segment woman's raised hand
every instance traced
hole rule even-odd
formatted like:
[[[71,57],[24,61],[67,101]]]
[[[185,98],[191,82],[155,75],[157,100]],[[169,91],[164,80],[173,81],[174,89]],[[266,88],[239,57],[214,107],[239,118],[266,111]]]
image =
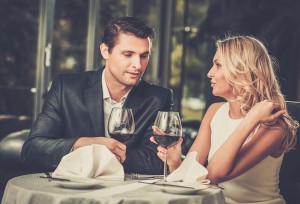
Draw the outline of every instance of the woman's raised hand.
[[[275,124],[278,118],[282,115],[286,113],[286,111],[281,109],[280,105],[278,103],[271,101],[265,100],[258,103],[250,110],[246,116],[247,117],[251,117],[257,121],[259,123],[270,126],[271,125]]]

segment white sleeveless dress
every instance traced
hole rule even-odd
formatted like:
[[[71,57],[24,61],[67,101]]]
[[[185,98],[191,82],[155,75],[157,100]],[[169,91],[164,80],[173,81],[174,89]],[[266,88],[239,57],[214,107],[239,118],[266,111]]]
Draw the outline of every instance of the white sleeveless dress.
[[[283,153],[279,158],[275,158],[268,156],[262,161],[240,176],[228,181],[219,184],[220,187],[224,188],[223,192],[225,196],[226,203],[253,203],[276,204],[284,204],[285,202],[282,196],[280,195],[278,186],[279,180],[279,174],[281,165],[283,158]],[[239,124],[242,119],[231,119],[229,116],[229,102],[223,104],[215,114],[211,122],[211,148],[209,152],[208,159],[208,163],[213,155],[217,150],[231,134]]]

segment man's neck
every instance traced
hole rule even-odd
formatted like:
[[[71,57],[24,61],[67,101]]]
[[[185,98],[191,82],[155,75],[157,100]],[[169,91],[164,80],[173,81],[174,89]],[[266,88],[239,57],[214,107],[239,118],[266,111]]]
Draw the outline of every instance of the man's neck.
[[[112,100],[117,101],[115,102],[120,102],[121,98],[131,89],[129,88],[127,88],[123,89],[119,87],[110,87],[108,84],[107,87],[108,85],[108,90],[110,94]]]
[[[107,88],[111,99],[117,102],[119,102],[121,99],[132,87],[126,86],[116,82],[117,81],[106,79],[108,78],[104,77]]]

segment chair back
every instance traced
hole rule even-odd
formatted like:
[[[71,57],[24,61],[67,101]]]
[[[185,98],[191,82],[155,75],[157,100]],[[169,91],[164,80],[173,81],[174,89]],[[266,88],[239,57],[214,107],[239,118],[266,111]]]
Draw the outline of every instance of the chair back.
[[[298,141],[295,147],[295,149],[285,154],[283,162],[281,168],[279,181],[280,179],[279,185],[280,191],[286,201],[287,204],[299,203],[300,199],[300,146],[299,142],[300,138],[300,130],[298,129],[297,133],[297,137]],[[300,102],[291,101],[287,101],[287,110],[294,120],[300,122]]]

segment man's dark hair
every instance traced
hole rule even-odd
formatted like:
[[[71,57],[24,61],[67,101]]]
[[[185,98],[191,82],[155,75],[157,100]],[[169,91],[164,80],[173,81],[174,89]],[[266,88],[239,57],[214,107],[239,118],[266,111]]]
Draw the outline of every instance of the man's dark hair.
[[[117,17],[108,23],[104,31],[104,35],[103,38],[102,43],[104,43],[108,46],[108,50],[110,53],[116,43],[116,41],[120,33],[129,34],[131,34],[139,38],[140,38],[144,39],[149,37],[151,39],[155,38],[154,37],[154,29],[145,24],[143,21],[135,17]]]

